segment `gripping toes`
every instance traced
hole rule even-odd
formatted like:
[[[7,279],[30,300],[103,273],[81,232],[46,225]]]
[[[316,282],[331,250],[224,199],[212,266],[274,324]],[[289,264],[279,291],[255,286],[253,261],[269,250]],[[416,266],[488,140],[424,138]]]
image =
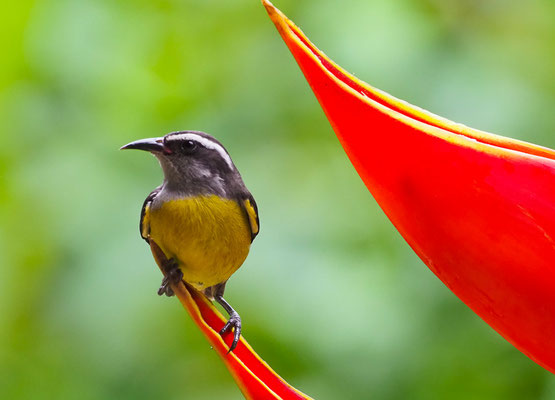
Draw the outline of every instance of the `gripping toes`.
[[[232,313],[228,321],[219,333],[222,335],[227,332],[233,329],[234,333],[234,338],[229,350],[228,353],[234,350],[238,343],[239,339],[241,335],[241,319],[238,313]]]
[[[160,287],[157,292],[160,296],[164,294],[169,297],[173,296],[174,292],[171,287],[172,284],[177,284],[181,281],[183,277],[183,273],[175,261],[169,261],[168,264],[164,267],[166,274],[163,279]]]

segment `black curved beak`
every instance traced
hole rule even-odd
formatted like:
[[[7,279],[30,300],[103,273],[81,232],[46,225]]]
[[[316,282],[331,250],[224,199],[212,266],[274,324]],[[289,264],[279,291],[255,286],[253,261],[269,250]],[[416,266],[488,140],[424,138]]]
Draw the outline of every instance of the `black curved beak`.
[[[146,139],[143,139],[132,142],[125,145],[120,148],[121,150],[126,149],[134,149],[147,151],[152,152],[163,152],[165,149],[163,142],[163,138],[150,138]]]

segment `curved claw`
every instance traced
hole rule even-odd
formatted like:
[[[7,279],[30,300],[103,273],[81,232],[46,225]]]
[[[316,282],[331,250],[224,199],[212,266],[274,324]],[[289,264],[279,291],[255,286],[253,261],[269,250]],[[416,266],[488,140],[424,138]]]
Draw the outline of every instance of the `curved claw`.
[[[166,275],[164,277],[161,285],[157,293],[160,297],[164,294],[168,297],[174,296],[174,292],[171,286],[173,284],[177,284],[181,281],[183,277],[183,273],[175,261],[169,261],[167,266],[165,266]]]
[[[168,277],[164,277],[161,285],[157,292],[158,295],[161,296],[165,294],[168,298],[174,295],[174,293],[172,289],[171,290],[170,282]]]
[[[219,334],[222,335],[234,328],[234,338],[232,343],[228,351],[228,354],[235,349],[238,343],[239,339],[241,335],[241,320],[240,316],[236,313],[230,315],[230,319],[228,321],[220,331]]]

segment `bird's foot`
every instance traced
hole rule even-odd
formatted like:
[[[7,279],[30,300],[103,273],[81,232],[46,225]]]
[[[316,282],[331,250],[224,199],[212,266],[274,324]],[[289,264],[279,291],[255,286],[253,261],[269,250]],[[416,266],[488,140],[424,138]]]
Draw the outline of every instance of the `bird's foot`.
[[[220,331],[219,334],[222,335],[229,331],[233,330],[234,334],[234,338],[229,350],[228,353],[234,350],[238,343],[239,339],[241,335],[241,319],[238,313],[234,312],[230,313],[230,317],[228,321]]]
[[[173,296],[174,292],[171,287],[172,284],[177,284],[181,281],[183,277],[183,273],[175,260],[167,260],[164,266],[165,275],[162,281],[162,283],[157,293],[161,296],[164,294],[169,297]]]
[[[219,303],[225,310],[229,314],[230,318],[224,326],[220,331],[219,334],[223,336],[224,334],[233,330],[234,336],[233,341],[228,351],[228,354],[233,351],[236,347],[239,341],[241,334],[241,319],[239,315],[223,297],[223,293],[225,288],[225,282],[221,284],[215,286],[216,294],[214,297],[215,301]]]

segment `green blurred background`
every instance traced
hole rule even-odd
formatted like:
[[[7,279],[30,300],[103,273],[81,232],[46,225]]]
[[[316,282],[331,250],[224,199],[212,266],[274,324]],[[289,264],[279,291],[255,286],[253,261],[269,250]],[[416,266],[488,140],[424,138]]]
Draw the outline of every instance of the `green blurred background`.
[[[0,396],[4,399],[242,399],[228,372],[176,300],[155,296],[161,276],[137,230],[142,199],[162,180],[156,160],[145,154],[117,151],[126,142],[182,129],[198,129],[213,133],[227,146],[260,207],[261,231],[245,264],[228,284],[227,298],[243,316],[244,334],[264,359],[291,383],[317,399],[555,399],[555,378],[512,347],[469,310],[424,266],[386,219],[350,165],[303,77],[258,0],[180,1],[47,0],[4,2],[1,19],[0,112],[2,127],[0,153]],[[275,2],[336,62],[375,86],[457,122],[555,148],[555,53],[555,3],[551,0],[510,1],[400,0],[281,0]]]

